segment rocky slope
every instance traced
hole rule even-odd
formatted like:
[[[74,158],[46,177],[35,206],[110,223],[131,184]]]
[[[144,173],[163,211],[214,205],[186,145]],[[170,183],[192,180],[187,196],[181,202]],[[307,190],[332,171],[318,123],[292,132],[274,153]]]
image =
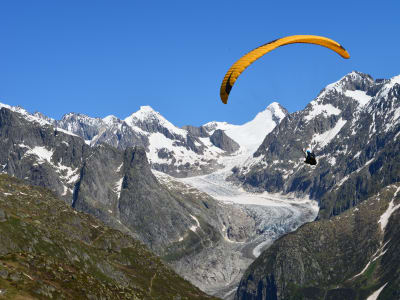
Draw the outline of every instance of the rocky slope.
[[[400,299],[400,263],[398,249],[399,245],[400,199],[400,184],[384,187],[375,195],[364,201],[356,207],[328,220],[323,220],[303,225],[300,229],[283,237],[276,242],[257,259],[246,272],[236,294],[236,299],[360,299]],[[368,298],[373,293],[376,297]]]
[[[90,215],[77,212],[60,200],[49,190],[24,184],[21,180],[2,174],[0,178],[0,299],[202,299],[216,299],[205,294],[178,275],[163,263],[143,245],[122,232],[109,228]]]

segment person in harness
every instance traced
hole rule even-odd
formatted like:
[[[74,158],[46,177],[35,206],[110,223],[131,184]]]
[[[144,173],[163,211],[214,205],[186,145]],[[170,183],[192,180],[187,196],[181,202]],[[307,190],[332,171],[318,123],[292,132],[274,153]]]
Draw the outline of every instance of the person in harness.
[[[309,150],[308,150],[304,153],[306,153],[306,160],[304,161],[306,164],[315,165],[317,164],[316,157],[315,159],[315,154]]]

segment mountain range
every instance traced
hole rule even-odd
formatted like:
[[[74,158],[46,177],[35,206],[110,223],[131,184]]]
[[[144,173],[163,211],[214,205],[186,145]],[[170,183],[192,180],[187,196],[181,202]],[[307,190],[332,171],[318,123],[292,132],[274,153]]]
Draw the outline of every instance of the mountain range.
[[[223,122],[211,122],[199,127],[190,126],[176,127],[147,105],[123,120],[110,115],[102,119],[74,113],[68,114],[58,121],[38,113],[31,114],[19,107],[0,104],[0,171],[19,178],[27,183],[48,188],[76,210],[89,213],[108,225],[141,241],[183,276],[208,293],[227,299],[336,299],[364,299],[379,290],[382,299],[398,299],[399,277],[387,265],[398,266],[398,261],[392,249],[396,246],[396,211],[399,201],[396,190],[400,177],[400,102],[400,76],[376,80],[364,73],[352,72],[328,86],[303,110],[289,114],[279,103],[273,103],[251,121],[242,125],[234,125]],[[304,149],[310,149],[317,154],[317,167],[304,164]],[[367,263],[371,269],[363,270]]]

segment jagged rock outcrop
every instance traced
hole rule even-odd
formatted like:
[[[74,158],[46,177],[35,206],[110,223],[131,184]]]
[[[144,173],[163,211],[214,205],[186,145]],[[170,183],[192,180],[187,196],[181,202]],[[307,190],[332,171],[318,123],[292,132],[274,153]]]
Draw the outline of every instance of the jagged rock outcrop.
[[[240,149],[240,145],[226,135],[223,130],[219,129],[216,129],[210,137],[210,140],[212,144],[230,154]]]
[[[186,130],[192,135],[196,137],[206,138],[210,136],[208,133],[208,132],[203,126],[197,127],[189,125],[186,125],[181,128],[185,130]]]

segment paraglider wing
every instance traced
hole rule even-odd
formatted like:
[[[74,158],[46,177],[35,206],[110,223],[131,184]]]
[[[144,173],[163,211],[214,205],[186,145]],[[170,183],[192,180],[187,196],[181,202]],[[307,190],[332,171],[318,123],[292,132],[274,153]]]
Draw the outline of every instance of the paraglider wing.
[[[233,64],[224,77],[220,90],[220,95],[222,102],[226,104],[232,87],[239,76],[249,65],[267,53],[281,46],[296,43],[306,43],[319,45],[330,49],[334,51],[344,58],[349,58],[350,56],[348,52],[338,43],[328,38],[319,36],[309,35],[294,35],[275,40],[265,44],[251,51],[243,56]]]

